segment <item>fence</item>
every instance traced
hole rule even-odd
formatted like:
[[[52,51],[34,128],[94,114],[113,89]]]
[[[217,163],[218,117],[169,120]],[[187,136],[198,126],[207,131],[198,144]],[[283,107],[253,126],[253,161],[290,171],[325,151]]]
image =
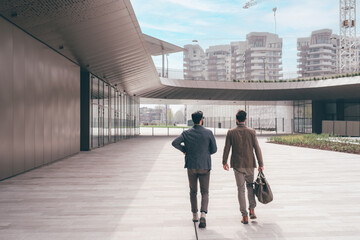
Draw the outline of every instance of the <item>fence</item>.
[[[286,119],[282,118],[280,119],[274,118],[276,119],[253,119],[247,122],[247,126],[251,128],[255,129],[258,135],[269,135],[274,134],[274,135],[278,134],[293,133],[293,119]],[[175,127],[171,126],[165,127],[160,127],[156,126],[150,127],[140,127],[140,135],[145,136],[175,136],[179,135],[184,131],[188,129],[188,127]],[[235,124],[226,123],[221,121],[215,122],[210,123],[209,120],[204,127],[211,130],[215,135],[219,136],[226,135],[229,129],[235,127]]]
[[[359,137],[360,135],[360,122],[358,121],[322,121],[322,133],[330,134],[333,135],[344,136]]]

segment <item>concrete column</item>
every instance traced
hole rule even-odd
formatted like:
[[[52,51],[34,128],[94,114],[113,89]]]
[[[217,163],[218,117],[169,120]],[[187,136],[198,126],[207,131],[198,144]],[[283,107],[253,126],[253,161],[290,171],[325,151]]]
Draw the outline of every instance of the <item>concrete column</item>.
[[[322,132],[322,120],[325,120],[325,113],[324,111],[325,105],[324,101],[314,101],[313,99],[312,104],[312,132],[317,134],[321,134]]]

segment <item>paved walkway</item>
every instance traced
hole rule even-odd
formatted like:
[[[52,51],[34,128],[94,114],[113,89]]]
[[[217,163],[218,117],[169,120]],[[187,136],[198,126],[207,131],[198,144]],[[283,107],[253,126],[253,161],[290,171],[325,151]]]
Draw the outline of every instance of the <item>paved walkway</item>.
[[[186,172],[183,168],[183,155],[170,145],[172,138],[164,137],[138,137],[89,152],[84,152],[72,157],[4,181],[0,182],[0,240],[20,239],[43,240],[73,239],[78,240],[106,239],[135,240],[139,239],[168,240],[174,239],[183,240],[196,239],[191,218]],[[274,201],[267,205],[259,204],[256,210],[258,219],[246,225],[240,224],[241,216],[238,206],[236,188],[233,173],[222,170],[221,161],[224,137],[217,137],[219,152],[213,156],[213,169],[211,177],[209,214],[207,220],[208,228],[198,231],[199,239],[217,239],[221,240],[240,239],[315,239],[320,240],[345,239],[360,239],[360,156],[349,154],[271,144],[265,142],[266,138],[260,138],[265,164],[265,173],[274,192]]]

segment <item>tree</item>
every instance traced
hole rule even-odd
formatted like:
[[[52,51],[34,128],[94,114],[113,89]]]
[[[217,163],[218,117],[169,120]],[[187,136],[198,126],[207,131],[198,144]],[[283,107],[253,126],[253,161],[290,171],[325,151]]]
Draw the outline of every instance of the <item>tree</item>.
[[[182,111],[180,110],[179,110],[175,113],[174,118],[174,122],[177,123],[183,123],[184,121],[184,115]]]

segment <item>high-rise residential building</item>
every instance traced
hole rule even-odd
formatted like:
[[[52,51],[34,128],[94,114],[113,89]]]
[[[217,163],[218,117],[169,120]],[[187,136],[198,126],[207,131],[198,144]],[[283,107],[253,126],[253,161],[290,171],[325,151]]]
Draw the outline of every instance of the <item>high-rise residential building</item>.
[[[310,77],[316,77],[330,75],[337,73],[337,52],[339,44],[339,39],[338,35],[332,34],[332,30],[328,29],[320,29],[322,30],[313,31],[310,37],[298,38],[297,42],[298,56],[298,73],[300,76],[305,78]]]
[[[226,81],[230,81],[231,65],[231,50],[230,45],[218,45],[214,46],[210,46],[206,51],[206,66],[207,74],[206,79],[209,80]]]
[[[185,49],[184,54],[183,64],[184,72],[184,79],[195,80],[205,80],[205,54],[203,49],[197,44],[189,44],[184,46]]]
[[[217,45],[208,47],[204,56],[202,48],[198,45],[185,45],[184,62],[184,78],[192,80],[215,80],[222,81],[245,80],[277,80],[282,78],[282,61],[282,39],[275,34],[269,33],[254,33],[247,34],[247,41],[232,42],[228,45]]]
[[[252,80],[278,80],[282,78],[282,60],[282,38],[279,38],[277,34],[268,33],[262,32],[256,32],[247,34],[247,39],[248,47],[245,53],[245,79]]]
[[[231,51],[232,55],[231,56],[231,79],[241,80],[245,80],[245,52],[248,47],[248,45],[246,41],[240,41],[236,42],[231,42]]]

